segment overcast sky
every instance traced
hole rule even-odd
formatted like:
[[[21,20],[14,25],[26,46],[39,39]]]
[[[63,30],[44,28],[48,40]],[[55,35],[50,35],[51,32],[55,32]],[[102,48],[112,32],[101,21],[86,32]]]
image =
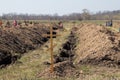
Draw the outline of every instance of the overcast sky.
[[[107,10],[111,11],[116,10],[120,10],[120,0],[0,0],[0,15],[4,13],[9,13],[13,12],[20,13],[37,14],[53,14],[58,13],[59,15],[68,14],[76,12],[82,12],[82,9],[87,9],[91,11],[92,12],[103,11]]]

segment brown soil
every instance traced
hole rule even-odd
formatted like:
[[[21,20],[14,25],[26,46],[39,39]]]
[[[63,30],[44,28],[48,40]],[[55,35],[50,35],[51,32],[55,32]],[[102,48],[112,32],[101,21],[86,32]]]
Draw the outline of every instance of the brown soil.
[[[120,22],[118,21],[114,21],[113,23],[113,27],[117,29],[119,29],[120,27]]]
[[[50,78],[50,77],[54,78],[59,77],[78,77],[80,73],[79,70],[78,72],[74,64],[73,63],[74,58],[75,54],[73,53],[75,53],[74,48],[75,48],[76,38],[74,33],[73,32],[72,30],[69,37],[68,35],[68,40],[64,43],[58,54],[59,55],[55,55],[54,58],[54,72],[52,73],[50,73],[50,67],[42,72],[38,74],[38,77],[46,78]],[[50,63],[48,62],[46,62],[43,64],[50,65]]]
[[[64,61],[62,62],[56,63],[54,66],[54,72],[51,73],[50,70],[50,68],[49,68],[38,74],[38,77],[43,78],[48,78],[53,77],[51,78],[62,77],[69,77],[74,76],[72,77],[77,77],[81,74],[76,70],[76,68],[71,61]]]
[[[76,53],[77,53],[78,57],[76,60],[77,61],[79,62],[77,63],[84,64],[90,64],[103,66],[114,67],[119,67],[120,65],[120,38],[119,39],[120,33],[117,33],[113,32],[102,26],[99,26],[91,24],[83,24],[79,26],[77,33],[79,37],[79,42]]]
[[[50,67],[38,74],[38,77],[42,78],[46,78],[50,79],[53,78],[62,77],[67,78],[65,77],[70,77],[79,78],[76,80],[88,80],[90,77],[91,79],[97,76],[100,77],[101,80],[105,78],[104,77],[102,73],[105,73],[106,79],[107,80],[113,78],[106,75],[114,74],[114,72],[119,72],[119,69],[113,68],[115,67],[119,67],[120,65],[120,57],[119,59],[120,51],[120,37],[119,39],[120,34],[116,32],[117,33],[113,32],[107,28],[103,27],[104,26],[99,26],[91,24],[82,24],[78,27],[74,27],[71,32],[70,36],[68,37],[68,41],[64,44],[62,49],[60,49],[60,53],[54,57],[55,64],[53,73],[50,73]],[[73,64],[75,60],[76,61],[80,64]],[[84,64],[89,67],[86,67],[82,64]],[[107,68],[109,67],[114,67],[112,68]],[[103,66],[107,66],[108,67],[103,67]],[[77,37],[74,36],[77,35]],[[93,66],[91,67],[88,66]],[[78,40],[77,38],[78,36]],[[77,44],[77,48],[76,46]],[[50,66],[50,63],[49,64]],[[80,65],[81,64],[83,65]],[[112,70],[114,71],[111,71]]]
[[[28,50],[32,50],[36,48],[41,46],[43,43],[47,41],[48,40],[41,35],[45,33],[46,33],[48,29],[44,27],[44,28],[41,26],[33,26],[35,27],[31,26],[32,27],[26,26],[28,27],[24,27],[10,28],[3,28],[5,29],[0,28],[0,65],[4,64],[8,64],[11,63],[11,62],[16,60],[16,59],[21,57],[21,53],[22,54],[28,51]]]

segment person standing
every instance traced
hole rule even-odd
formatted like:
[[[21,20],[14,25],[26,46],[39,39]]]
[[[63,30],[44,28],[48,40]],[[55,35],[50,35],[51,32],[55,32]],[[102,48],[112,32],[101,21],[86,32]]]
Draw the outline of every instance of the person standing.
[[[0,25],[2,28],[2,20],[0,20]]]
[[[15,19],[13,22],[13,26],[16,27],[17,25],[17,21]]]
[[[6,26],[4,27],[10,28],[11,26],[10,27],[10,23],[7,19]]]
[[[63,29],[63,25],[61,21],[58,23],[60,29]]]

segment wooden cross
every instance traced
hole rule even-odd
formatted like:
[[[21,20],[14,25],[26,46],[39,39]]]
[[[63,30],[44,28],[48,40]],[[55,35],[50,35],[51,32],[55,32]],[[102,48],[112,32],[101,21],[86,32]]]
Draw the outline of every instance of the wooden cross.
[[[53,26],[50,26],[50,34],[45,34],[43,35],[49,38],[50,38],[50,49],[49,47],[51,57],[51,61],[50,72],[52,73],[54,70],[54,62],[53,58],[54,60],[53,53],[53,47],[54,49],[55,45],[53,45],[53,38],[56,38],[57,36],[61,36],[56,34],[57,33],[53,34],[54,30],[53,31]]]

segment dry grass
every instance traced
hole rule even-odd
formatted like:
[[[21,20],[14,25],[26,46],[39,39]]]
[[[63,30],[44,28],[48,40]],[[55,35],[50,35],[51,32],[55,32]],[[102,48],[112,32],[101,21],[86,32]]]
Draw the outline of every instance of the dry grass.
[[[120,69],[112,68],[104,67],[96,66],[86,65],[83,65],[79,66],[79,69],[83,70],[83,72],[79,78],[75,80],[120,80]]]

